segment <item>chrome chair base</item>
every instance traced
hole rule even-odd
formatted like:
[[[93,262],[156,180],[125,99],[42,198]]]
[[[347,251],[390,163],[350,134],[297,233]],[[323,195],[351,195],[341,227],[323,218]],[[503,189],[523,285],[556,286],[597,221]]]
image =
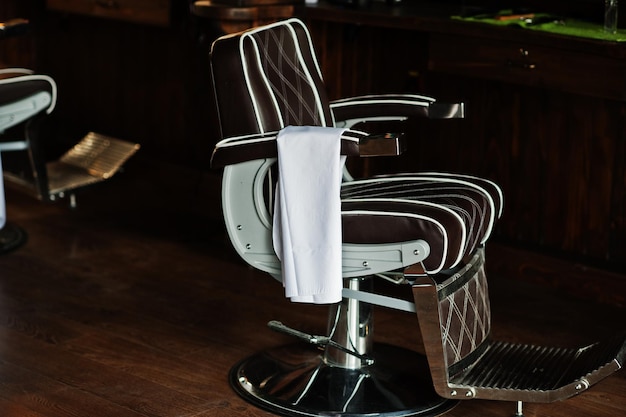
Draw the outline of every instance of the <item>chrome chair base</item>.
[[[22,228],[11,222],[7,222],[1,230],[0,228],[0,254],[6,253],[16,249],[24,244],[27,240],[27,234]]]
[[[409,350],[383,344],[376,344],[373,350],[374,364],[357,369],[350,369],[327,365],[323,359],[323,351],[311,345],[304,343],[274,348],[257,354],[243,360],[231,369],[230,382],[235,391],[247,401],[259,407],[278,414],[288,416],[436,416],[444,413],[456,405],[459,401],[440,398],[435,392],[425,356]]]

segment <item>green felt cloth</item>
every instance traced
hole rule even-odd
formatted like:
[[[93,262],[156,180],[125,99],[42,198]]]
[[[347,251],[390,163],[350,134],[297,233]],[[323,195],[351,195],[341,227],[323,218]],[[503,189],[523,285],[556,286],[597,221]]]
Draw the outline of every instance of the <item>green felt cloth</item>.
[[[533,30],[553,33],[563,35],[610,41],[619,42],[626,42],[626,30],[619,30],[614,34],[605,32],[602,25],[575,19],[565,19],[561,20],[556,19],[545,23],[533,24],[528,24],[521,19],[513,20],[496,20],[493,16],[487,17],[479,17],[481,16],[470,17],[452,16],[453,19],[491,24],[501,26],[515,26],[529,30]],[[550,16],[546,14],[537,13],[533,14],[535,19]]]

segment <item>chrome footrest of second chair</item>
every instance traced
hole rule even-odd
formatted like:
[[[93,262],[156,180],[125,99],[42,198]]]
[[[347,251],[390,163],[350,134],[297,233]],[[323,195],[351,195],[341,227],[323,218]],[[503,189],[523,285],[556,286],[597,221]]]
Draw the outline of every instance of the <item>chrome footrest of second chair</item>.
[[[54,200],[56,196],[62,196],[65,192],[106,180],[118,172],[122,165],[139,149],[140,145],[96,133],[90,132],[77,144],[68,151],[58,160],[47,164],[48,178],[48,186],[50,198]]]

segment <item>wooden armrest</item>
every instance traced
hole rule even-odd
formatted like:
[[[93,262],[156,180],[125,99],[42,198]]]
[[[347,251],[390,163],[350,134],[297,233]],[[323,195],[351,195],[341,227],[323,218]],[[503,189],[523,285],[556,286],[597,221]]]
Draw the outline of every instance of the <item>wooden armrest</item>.
[[[359,143],[359,156],[364,157],[387,156],[397,156],[403,153],[406,149],[406,142],[404,134],[389,133],[382,135],[373,135],[361,139]]]
[[[213,152],[211,163],[212,168],[219,168],[229,165],[257,159],[272,158],[277,158],[276,132],[264,135],[252,135],[227,139],[217,144]],[[346,137],[341,140],[341,155],[366,157],[381,156],[397,156],[405,150],[405,142],[403,134],[388,133],[380,135],[368,135],[364,132],[352,131],[346,131]]]
[[[394,120],[401,121],[409,118],[422,117],[433,119],[464,118],[464,103],[444,103],[437,101],[433,98],[425,96],[406,94],[398,95],[371,95],[348,98],[334,101],[330,104],[337,126],[352,127],[360,123],[372,121]]]
[[[429,105],[428,110],[428,117],[431,119],[465,118],[465,107],[463,102],[455,103],[448,103],[434,102]]]

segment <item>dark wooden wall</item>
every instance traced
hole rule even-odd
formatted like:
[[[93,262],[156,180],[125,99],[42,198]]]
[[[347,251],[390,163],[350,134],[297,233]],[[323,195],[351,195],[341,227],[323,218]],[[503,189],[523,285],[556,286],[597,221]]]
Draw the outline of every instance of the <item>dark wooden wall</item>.
[[[623,265],[626,253],[625,195],[626,191],[624,134],[625,106],[619,102],[536,88],[496,82],[471,80],[461,77],[451,81],[448,76],[432,76],[431,85],[437,91],[457,91],[468,103],[469,121],[467,129],[456,138],[439,143],[440,149],[456,149],[455,157],[450,162],[441,161],[442,165],[463,167],[463,171],[474,172],[493,178],[503,186],[506,197],[506,214],[500,226],[502,235],[509,239],[535,246],[554,249]]]
[[[208,167],[212,147],[216,140],[215,120],[211,102],[208,55],[211,41],[220,34],[210,25],[189,15],[187,0],[173,0],[171,25],[164,27],[47,10],[45,0],[10,0],[0,4],[0,19],[18,16],[30,19],[32,28],[30,35],[3,47],[3,61],[29,67],[52,76],[58,84],[58,105],[47,124],[46,134],[50,140],[50,154],[59,153],[78,140],[86,132],[91,130],[140,143],[142,147],[141,153],[172,163]]]

